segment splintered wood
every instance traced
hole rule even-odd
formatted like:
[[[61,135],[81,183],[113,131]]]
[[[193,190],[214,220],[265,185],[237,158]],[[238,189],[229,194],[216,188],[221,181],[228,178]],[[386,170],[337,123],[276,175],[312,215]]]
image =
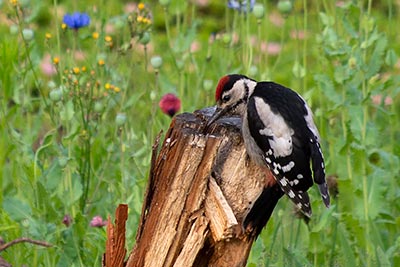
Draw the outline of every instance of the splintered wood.
[[[135,245],[129,256],[125,266],[132,267],[169,267],[212,266],[225,267],[245,266],[250,249],[255,237],[250,233],[243,233],[241,224],[253,203],[262,191],[265,171],[260,169],[247,159],[239,128],[240,118],[228,118],[217,122],[205,132],[204,127],[208,117],[215,111],[210,108],[192,114],[186,113],[176,116],[173,120],[161,146],[158,156],[153,158],[146,194]]]
[[[210,222],[210,226],[212,237],[215,242],[234,237],[235,231],[235,226],[237,231],[238,223],[234,214],[232,210],[224,196],[223,193],[213,177],[210,177],[209,184],[209,190],[207,196],[205,200],[205,215],[209,218]]]
[[[123,267],[126,253],[125,244],[125,234],[126,230],[125,225],[128,215],[128,206],[121,203],[118,207],[116,212],[115,225],[112,224],[109,216],[108,218],[107,229],[106,252],[103,259],[103,266],[110,267]]]

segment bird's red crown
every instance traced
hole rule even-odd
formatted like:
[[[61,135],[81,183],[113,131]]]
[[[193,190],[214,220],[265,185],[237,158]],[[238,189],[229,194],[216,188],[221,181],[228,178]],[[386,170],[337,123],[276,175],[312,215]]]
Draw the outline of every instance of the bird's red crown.
[[[219,81],[217,86],[215,96],[215,100],[218,101],[221,97],[222,93],[224,90],[225,86],[229,80],[230,79],[228,75],[227,75],[223,77],[219,80]]]

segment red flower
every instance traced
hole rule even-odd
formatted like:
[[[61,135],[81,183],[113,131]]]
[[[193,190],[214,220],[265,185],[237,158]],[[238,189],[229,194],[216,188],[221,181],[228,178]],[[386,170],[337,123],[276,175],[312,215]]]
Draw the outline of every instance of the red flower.
[[[169,94],[165,94],[161,99],[159,103],[159,106],[163,113],[164,113],[172,117],[175,115],[180,108],[181,106],[181,102],[179,98],[173,94],[171,93],[167,93]]]

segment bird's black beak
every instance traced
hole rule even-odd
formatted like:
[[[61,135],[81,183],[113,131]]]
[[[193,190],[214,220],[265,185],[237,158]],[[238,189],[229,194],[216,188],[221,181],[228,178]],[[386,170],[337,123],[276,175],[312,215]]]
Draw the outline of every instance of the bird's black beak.
[[[228,109],[222,109],[217,107],[216,110],[212,116],[208,121],[206,125],[206,129],[207,128],[217,120],[227,113]]]

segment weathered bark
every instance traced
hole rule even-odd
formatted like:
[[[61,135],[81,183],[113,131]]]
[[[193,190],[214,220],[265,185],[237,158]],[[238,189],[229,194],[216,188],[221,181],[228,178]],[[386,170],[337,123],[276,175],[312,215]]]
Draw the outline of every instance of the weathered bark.
[[[204,125],[214,109],[210,108],[192,114],[186,113],[176,116],[172,122],[157,157],[153,157],[151,170],[140,222],[136,238],[136,243],[125,266],[131,267],[208,266],[228,267],[245,266],[252,243],[255,237],[253,233],[243,233],[241,224],[249,209],[261,192],[263,187],[265,172],[248,160],[240,133],[240,118],[230,118],[220,120],[204,133]]]

